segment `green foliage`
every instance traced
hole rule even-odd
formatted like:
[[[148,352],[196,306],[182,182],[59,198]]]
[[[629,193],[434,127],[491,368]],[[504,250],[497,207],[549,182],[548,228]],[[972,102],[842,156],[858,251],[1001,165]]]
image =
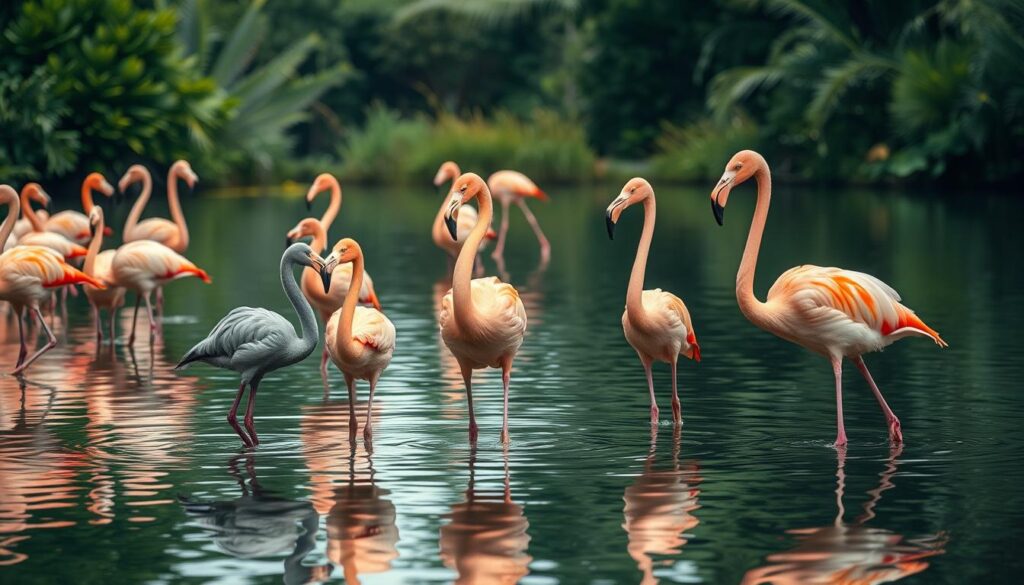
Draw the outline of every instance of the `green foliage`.
[[[737,151],[745,149],[758,149],[759,129],[749,118],[738,116],[724,124],[705,120],[683,126],[666,124],[657,142],[657,153],[651,160],[650,174],[654,179],[674,181],[712,181],[721,176],[723,166]]]
[[[525,121],[506,112],[499,112],[488,118],[478,114],[464,118],[443,114],[435,123],[422,115],[405,118],[378,105],[369,112],[364,129],[351,133],[341,151],[343,176],[351,180],[422,182],[432,177],[440,163],[449,159],[457,161],[463,169],[475,171],[485,175],[503,168],[512,168],[522,171],[536,180],[546,182],[560,182],[584,180],[593,175],[595,159],[578,125],[563,121],[557,114],[544,110],[537,110]]]
[[[208,144],[211,133],[223,122],[228,110],[213,81],[197,74],[191,61],[182,57],[175,40],[175,13],[167,10],[140,10],[129,0],[37,0],[24,2],[4,26],[0,38],[0,51],[5,57],[0,69],[0,133],[9,138],[0,149],[0,168],[21,177],[57,177],[84,170],[120,168],[139,158],[167,160],[190,155]]]

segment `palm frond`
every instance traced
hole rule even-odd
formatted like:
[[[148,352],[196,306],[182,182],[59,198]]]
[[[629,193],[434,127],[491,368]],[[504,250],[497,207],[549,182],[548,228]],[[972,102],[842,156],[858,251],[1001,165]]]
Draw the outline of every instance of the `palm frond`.
[[[246,69],[255,55],[258,48],[263,39],[266,29],[266,17],[260,12],[266,0],[253,0],[234,28],[230,36],[220,50],[211,70],[211,75],[221,87],[230,87]]]
[[[858,84],[865,83],[896,71],[894,65],[887,60],[866,54],[858,54],[837,66],[827,69],[815,89],[814,96],[807,110],[807,119],[815,129],[820,129],[826,122],[838,105],[845,93],[852,87]]]
[[[549,8],[567,12],[575,12],[579,7],[579,0],[414,0],[395,13],[394,20],[399,23],[404,22],[429,11],[442,10],[458,13],[473,19],[490,24],[496,24],[515,20],[524,16],[535,10]]]
[[[827,14],[821,9],[812,6],[808,3],[800,0],[768,0],[767,5],[774,11],[792,16],[811,25],[823,33],[823,37],[843,45],[851,51],[857,51],[860,45],[851,33],[851,27],[846,23],[841,22],[835,16]]]

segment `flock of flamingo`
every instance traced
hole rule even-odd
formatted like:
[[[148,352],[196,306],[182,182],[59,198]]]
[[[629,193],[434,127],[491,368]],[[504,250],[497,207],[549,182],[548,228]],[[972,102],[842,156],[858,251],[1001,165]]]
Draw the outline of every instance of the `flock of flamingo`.
[[[138,309],[145,302],[151,337],[158,336],[164,285],[182,277],[198,277],[209,284],[209,275],[183,256],[190,239],[177,191],[179,178],[192,189],[199,179],[186,161],[177,161],[168,171],[167,194],[172,219],[140,219],[152,192],[152,178],[145,166],[132,165],[117,184],[122,193],[137,182],[142,188],[123,229],[123,246],[102,251],[104,236],[111,235],[100,206],[93,204],[94,191],[110,198],[116,192],[100,173],[89,174],[81,188],[82,212],[63,211],[52,216],[32,203],[49,207],[50,198],[38,183],[25,184],[20,195],[10,186],[0,184],[0,202],[10,209],[0,229],[0,301],[7,301],[18,324],[21,347],[13,373],[19,375],[57,342],[41,311],[57,306],[55,291],[81,285],[94,311],[97,339],[102,340],[101,309],[111,313],[110,338],[115,338],[113,313],[123,305],[126,290],[136,294],[129,344],[134,343]],[[321,342],[317,313],[325,329],[320,371],[326,376],[328,359],[343,373],[349,396],[350,436],[354,440],[358,427],[355,412],[355,380],[369,381],[369,400],[363,435],[368,443],[372,437],[372,407],[377,382],[394,356],[396,328],[383,312],[359,242],[345,237],[329,248],[327,234],[341,207],[341,186],[330,173],[317,176],[305,198],[309,206],[320,193],[330,192],[330,204],[321,218],[306,218],[286,233],[287,246],[280,263],[281,286],[299,318],[299,333],[285,317],[263,308],[235,308],[183,356],[177,369],[198,361],[240,373],[241,381],[227,420],[247,448],[260,444],[254,424],[255,401],[260,382],[267,373],[305,360]],[[902,303],[896,291],[872,275],[837,268],[802,265],[781,274],[762,303],[753,293],[753,279],[771,196],[769,165],[760,154],[746,149],[733,156],[711,194],[712,213],[720,226],[731,189],[753,178],[757,186],[757,205],[735,283],[739,310],[756,326],[830,359],[834,371],[837,415],[836,447],[847,443],[842,410],[842,361],[849,358],[864,376],[884,414],[892,443],[902,443],[901,425],[872,378],[861,356],[909,336],[925,336],[944,348],[945,341]],[[509,438],[509,392],[512,364],[527,331],[527,313],[515,288],[495,277],[473,277],[483,266],[476,260],[486,240],[497,238],[493,256],[503,254],[511,203],[520,207],[540,243],[542,263],[550,258],[550,245],[525,200],[547,197],[526,175],[513,171],[496,171],[487,181],[449,161],[438,169],[434,184],[452,183],[433,222],[432,239],[453,261],[452,287],[442,299],[438,316],[441,338],[458,363],[465,384],[471,442],[478,437],[472,394],[473,369],[496,368],[502,371],[503,397],[502,443]],[[655,228],[656,197],[649,181],[634,177],[605,210],[609,238],[625,209],[640,204],[644,211],[644,225],[628,285],[621,327],[645,369],[650,399],[650,420],[656,425],[659,415],[652,377],[653,362],[665,362],[671,367],[673,423],[681,423],[681,407],[675,379],[679,356],[700,361],[701,352],[690,313],[681,298],[662,289],[644,290],[645,270]],[[24,319],[35,317],[48,338],[46,344],[29,356]],[[503,212],[499,233],[492,232],[493,196],[499,199]],[[248,388],[244,425],[238,424],[237,413]],[[304,267],[300,283],[293,270]],[[155,290],[157,310],[150,299]]]

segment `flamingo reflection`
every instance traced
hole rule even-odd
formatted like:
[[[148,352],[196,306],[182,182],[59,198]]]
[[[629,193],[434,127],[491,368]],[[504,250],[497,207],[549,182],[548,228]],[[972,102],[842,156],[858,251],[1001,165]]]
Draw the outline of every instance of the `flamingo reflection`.
[[[629,542],[627,550],[643,574],[641,584],[653,584],[658,582],[654,575],[655,561],[652,555],[678,555],[687,541],[686,534],[699,524],[699,519],[692,513],[699,509],[698,498],[700,491],[696,486],[702,481],[697,472],[697,465],[693,464],[685,470],[680,463],[680,428],[677,424],[674,428],[671,467],[667,469],[656,469],[657,427],[652,427],[650,448],[643,472],[625,491],[623,498],[625,503],[623,527],[627,533]],[[665,559],[658,564],[668,566],[672,564],[672,559]]]
[[[863,513],[850,525],[844,521],[845,464],[846,448],[837,448],[836,493],[837,515],[833,524],[822,527],[786,531],[798,541],[798,545],[790,551],[768,555],[766,565],[750,570],[742,580],[743,585],[768,584],[780,585],[813,583],[866,585],[896,581],[926,570],[929,566],[928,558],[943,554],[947,538],[944,532],[912,539],[885,529],[870,527],[864,525],[876,516],[874,509],[880,501],[883,492],[894,487],[892,479],[897,470],[899,457],[902,452],[902,443],[897,443],[891,452],[877,487],[868,491],[869,498],[863,507]]]
[[[275,495],[261,486],[256,473],[255,453],[235,455],[228,463],[228,472],[237,481],[242,495],[232,500],[202,501],[179,496],[182,505],[195,524],[207,531],[218,548],[227,554],[240,559],[254,559],[287,555],[284,561],[284,582],[289,584],[319,582],[326,580],[331,572],[331,565],[307,566],[301,562],[316,546],[319,516],[310,502],[286,499]],[[245,475],[239,468],[240,463],[244,465]]]
[[[529,525],[521,505],[512,502],[507,447],[503,451],[504,474],[502,490],[477,489],[475,474],[476,446],[471,445],[469,464],[469,480],[464,501],[453,505],[449,514],[450,522],[440,529],[440,554],[444,565],[457,571],[456,584],[515,584],[529,573],[528,565],[533,559],[527,553],[530,537],[527,532]]]

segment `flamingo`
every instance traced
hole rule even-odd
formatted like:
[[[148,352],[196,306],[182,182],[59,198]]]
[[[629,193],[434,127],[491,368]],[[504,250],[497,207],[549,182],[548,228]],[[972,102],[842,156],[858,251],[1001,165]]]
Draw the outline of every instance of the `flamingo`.
[[[48,198],[42,197],[38,191],[31,191],[30,196],[29,207],[26,212],[23,201],[22,208],[23,217],[19,218],[8,241],[13,245],[14,241],[33,230],[33,225],[28,216],[29,211],[33,213],[44,226],[50,217],[48,210],[45,209],[31,210],[31,200],[43,205],[47,205]],[[24,187],[21,193],[25,194]]]
[[[330,191],[330,204],[320,220],[325,233],[329,232],[331,226],[340,211],[342,200],[342,192],[340,184],[336,178],[330,173],[322,173],[316,177],[305,197],[307,208],[311,210],[313,201],[321,192]]]
[[[308,268],[303,271],[301,281],[301,289],[305,297],[319,313],[325,326],[331,315],[342,307],[353,277],[353,264],[339,264],[332,273],[330,292],[325,292],[316,269]],[[318,254],[322,254],[327,246],[327,235],[321,221],[314,218],[306,218],[287,233],[286,240],[289,245],[295,241],[307,237],[313,237],[311,248]],[[364,272],[364,279],[359,289],[358,302],[371,304],[379,311],[382,307],[375,292],[372,279],[369,274]],[[325,344],[322,355],[320,367],[323,377],[327,372],[328,350]]]
[[[450,201],[444,218],[452,239],[457,238],[457,224],[460,207],[475,198],[479,199],[479,219],[465,242],[457,260],[452,280],[454,287],[444,296],[438,319],[443,340],[458,361],[465,384],[469,414],[469,432],[471,441],[475,441],[478,433],[472,402],[472,370],[489,367],[501,368],[503,383],[503,423],[501,437],[503,442],[508,441],[508,404],[511,367],[515,356],[523,341],[527,325],[526,311],[516,289],[494,277],[471,279],[471,274],[478,249],[492,218],[493,211],[490,191],[482,179],[474,173],[466,173],[453,182]]]
[[[111,274],[113,284],[135,292],[136,297],[131,330],[128,343],[132,345],[135,339],[136,321],[141,300],[145,300],[150,325],[151,341],[157,329],[150,298],[152,291],[170,281],[193,275],[208,284],[212,281],[206,272],[187,259],[160,243],[148,240],[139,240],[125,244],[118,248],[111,261]]]
[[[77,283],[87,283],[102,289],[103,284],[66,263],[60,255],[48,248],[29,245],[20,245],[0,255],[0,300],[9,302],[18,316],[20,347],[19,356],[12,374],[19,374],[40,357],[56,345],[57,339],[41,315],[40,304],[51,296],[51,289]],[[47,335],[48,343],[26,359],[27,347],[24,332],[24,321],[21,317],[24,308],[31,310]],[[13,229],[19,214],[19,196],[9,185],[0,185],[0,203],[8,206],[9,212],[0,230],[0,241],[6,241]]]
[[[81,199],[84,213],[72,210],[67,210],[56,213],[48,219],[45,225],[45,229],[62,235],[69,240],[81,245],[87,244],[90,239],[90,225],[87,215],[94,206],[92,195],[92,191],[97,190],[107,197],[111,197],[114,191],[101,173],[93,172],[88,175],[81,186]],[[112,231],[108,227],[106,235],[112,235]]]
[[[126,243],[141,240],[150,240],[158,242],[180,254],[187,251],[189,243],[189,233],[178,195],[178,178],[182,179],[190,189],[194,188],[199,179],[187,161],[178,159],[169,169],[167,180],[167,199],[172,221],[162,218],[151,218],[140,221],[141,215],[149,200],[152,189],[152,178],[148,169],[142,165],[132,165],[120,179],[118,185],[122,194],[132,183],[142,182],[142,190],[139,197],[133,206],[125,223],[123,236]]]
[[[548,199],[547,195],[530,179],[519,171],[503,170],[494,173],[489,177],[487,183],[490,190],[502,205],[502,220],[495,249],[492,253],[492,257],[496,259],[503,256],[504,245],[509,223],[509,206],[514,201],[520,208],[535,234],[540,245],[541,251],[541,262],[546,264],[550,257],[550,244],[543,233],[537,220],[526,204],[525,198],[532,197],[544,201]]]
[[[125,292],[125,288],[115,285],[112,270],[112,263],[117,251],[112,249],[101,252],[105,225],[103,209],[96,205],[90,213],[90,222],[94,236],[90,243],[83,268],[83,272],[104,284],[107,288],[101,289],[86,285],[84,288],[85,294],[93,308],[96,325],[96,336],[97,342],[102,342],[101,309],[107,309],[110,315],[110,338],[113,343],[115,332],[116,310],[123,305]]]
[[[66,260],[86,256],[86,248],[68,239],[59,233],[46,231],[42,223],[32,210],[30,206],[30,200],[36,200],[46,205],[50,205],[50,196],[36,183],[28,183],[22,188],[21,202],[22,212],[29,220],[33,229],[17,240],[17,245],[26,245],[39,246],[51,249],[59,254]]]
[[[372,408],[376,385],[380,376],[390,363],[395,347],[396,330],[393,324],[380,310],[357,306],[357,292],[362,284],[364,276],[364,258],[361,248],[357,242],[349,238],[345,238],[336,243],[326,261],[328,271],[332,273],[336,265],[349,263],[353,266],[352,283],[346,294],[343,307],[332,315],[326,325],[325,343],[333,363],[344,374],[349,396],[350,424],[350,435],[353,439],[359,425],[355,419],[355,380],[369,380],[370,391],[363,439],[368,443],[372,438]]]
[[[670,363],[672,375],[672,400],[673,422],[678,425],[681,421],[681,409],[677,389],[677,359],[681,355],[699,362],[701,355],[688,309],[679,297],[662,289],[643,290],[646,265],[655,225],[656,209],[655,193],[649,182],[642,178],[632,178],[607,208],[606,219],[609,237],[613,239],[615,225],[624,209],[641,202],[644,207],[644,225],[628,286],[625,311],[622,316],[622,324],[626,339],[638,354],[645,371],[651,400],[650,417],[652,424],[657,424],[659,415],[652,379],[652,362],[657,361]]]
[[[323,259],[306,244],[296,243],[286,249],[280,261],[280,277],[285,294],[299,317],[301,334],[297,336],[291,323],[278,313],[260,308],[240,307],[233,310],[220,320],[207,337],[190,349],[174,368],[179,371],[194,362],[202,362],[241,373],[241,383],[226,419],[247,448],[260,444],[254,425],[255,398],[261,378],[269,372],[297,363],[312,353],[319,341],[319,331],[313,309],[301,293],[293,269],[296,265],[316,268],[320,272],[324,289],[330,288],[330,274]],[[237,411],[247,385],[250,389],[244,422],[249,435],[237,423]]]
[[[738,304],[745,317],[758,327],[828,358],[832,364],[835,380],[837,423],[836,448],[847,445],[842,406],[842,359],[847,358],[853,361],[869,385],[887,421],[891,441],[899,443],[903,441],[900,421],[889,407],[866,367],[862,355],[867,352],[878,351],[898,340],[910,336],[928,337],[940,347],[947,347],[947,343],[911,310],[900,303],[900,294],[876,277],[860,272],[810,265],[798,266],[783,273],[769,290],[766,302],[759,301],[753,293],[753,281],[758,255],[771,197],[771,179],[768,164],[758,152],[743,150],[733,156],[711,195],[711,206],[716,220],[721,226],[730,190],[753,177],[757,184],[757,200],[750,230],[737,275],[736,287]]]
[[[457,228],[458,240],[453,240],[446,231],[444,218],[448,200],[445,196],[436,216],[432,228],[432,238],[435,245],[447,253],[451,262],[457,258],[465,240],[478,220],[478,214],[475,208],[468,206],[461,209],[458,217]],[[433,181],[434,185],[438,187],[449,181],[456,179],[461,173],[459,166],[454,161],[446,161],[439,168]],[[487,240],[494,239],[497,235],[488,225],[488,230],[485,236]]]

